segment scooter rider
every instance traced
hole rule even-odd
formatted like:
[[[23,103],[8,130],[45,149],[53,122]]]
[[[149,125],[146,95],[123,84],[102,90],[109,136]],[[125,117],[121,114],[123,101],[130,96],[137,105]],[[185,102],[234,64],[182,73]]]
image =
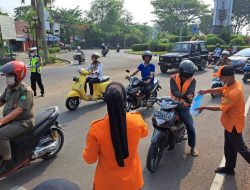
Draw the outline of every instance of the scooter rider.
[[[82,51],[80,46],[77,46],[76,54],[77,53],[81,53],[83,56],[83,51]]]
[[[31,88],[21,81],[26,77],[26,67],[24,63],[19,61],[13,61],[8,63],[7,63],[0,68],[0,70],[6,78],[7,87],[3,93],[0,98],[0,106],[4,105],[3,112],[3,116],[0,120],[0,154],[3,158],[4,162],[0,169],[0,174],[4,173],[16,164],[14,160],[12,160],[11,152],[10,139],[17,136],[21,135],[34,126],[33,95]]]
[[[89,83],[90,94],[92,97],[93,93],[93,84],[96,83],[100,82],[102,79],[102,72],[103,64],[98,60],[100,57],[101,56],[97,53],[93,53],[91,57],[92,62],[90,66],[85,69],[87,70],[91,73],[87,79],[86,78],[85,88],[85,92],[87,92],[87,87],[86,85],[88,81]]]
[[[144,63],[142,63],[138,66],[136,71],[135,71],[130,75],[132,76],[136,75],[139,72],[141,72],[141,75],[144,87],[142,90],[142,94],[144,95],[146,100],[149,99],[150,95],[150,90],[152,89],[154,82],[155,69],[155,65],[150,62],[152,58],[152,53],[149,51],[144,51],[142,55],[142,60],[143,58]],[[126,79],[130,78],[128,77],[130,76],[126,76]]]
[[[196,136],[193,119],[190,113],[190,108],[195,92],[196,85],[196,81],[193,75],[195,71],[195,66],[193,62],[189,60],[185,60],[180,63],[179,73],[172,76],[170,80],[170,83],[171,97],[176,100],[183,103],[183,104],[182,108],[178,109],[178,114],[180,118],[184,123],[187,129],[188,137],[188,144],[191,148],[191,155],[196,156],[194,157],[198,156],[198,152],[195,148],[196,142]]]
[[[228,58],[230,53],[229,52],[229,51],[224,50],[222,53],[222,58],[217,62],[217,66],[231,65],[231,60]]]

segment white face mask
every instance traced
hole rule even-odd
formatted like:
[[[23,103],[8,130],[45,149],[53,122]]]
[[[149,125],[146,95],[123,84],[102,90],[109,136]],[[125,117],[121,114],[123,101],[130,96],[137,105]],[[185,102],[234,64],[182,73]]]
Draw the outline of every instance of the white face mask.
[[[11,86],[15,84],[16,82],[15,81],[15,77],[13,76],[6,76],[6,82],[8,86]]]

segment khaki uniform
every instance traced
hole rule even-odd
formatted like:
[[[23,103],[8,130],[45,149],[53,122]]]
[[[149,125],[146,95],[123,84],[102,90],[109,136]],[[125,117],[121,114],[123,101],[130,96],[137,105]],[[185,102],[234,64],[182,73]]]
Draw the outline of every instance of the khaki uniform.
[[[226,59],[226,60],[222,58],[217,62],[217,66],[231,65],[232,65],[231,60],[230,59]]]
[[[20,135],[25,132],[29,129],[34,126],[34,113],[33,106],[34,104],[33,99],[33,95],[32,91],[30,87],[24,83],[20,82],[16,87],[12,88],[7,87],[4,92],[0,98],[0,102],[4,103],[3,116],[4,117],[11,113],[12,111],[18,107],[22,108],[24,110],[22,114],[21,114],[14,120],[8,123],[3,126],[0,126],[0,155],[4,156],[9,157],[11,153],[11,149],[9,141],[9,139]]]

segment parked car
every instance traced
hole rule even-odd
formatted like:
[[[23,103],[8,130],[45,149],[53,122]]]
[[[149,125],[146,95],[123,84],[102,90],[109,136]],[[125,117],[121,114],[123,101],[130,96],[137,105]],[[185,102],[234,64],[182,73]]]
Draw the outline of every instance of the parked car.
[[[160,56],[158,65],[160,66],[160,69],[162,73],[166,73],[169,69],[178,69],[180,64],[182,60],[188,59],[194,62],[197,67],[201,71],[205,70],[208,60],[208,50],[205,41],[188,41],[186,42],[179,42],[175,44],[170,53],[165,54]]]
[[[229,57],[229,58],[232,62],[234,69],[237,72],[244,72],[244,68],[247,60],[250,60],[250,48],[247,48],[243,49],[237,53],[232,56]]]

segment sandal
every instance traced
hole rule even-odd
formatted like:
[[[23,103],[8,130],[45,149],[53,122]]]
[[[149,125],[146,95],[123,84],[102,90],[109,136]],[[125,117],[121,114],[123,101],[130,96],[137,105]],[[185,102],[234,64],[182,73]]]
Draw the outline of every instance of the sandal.
[[[191,155],[194,157],[198,157],[199,155],[199,153],[197,149],[193,148],[191,148]]]

